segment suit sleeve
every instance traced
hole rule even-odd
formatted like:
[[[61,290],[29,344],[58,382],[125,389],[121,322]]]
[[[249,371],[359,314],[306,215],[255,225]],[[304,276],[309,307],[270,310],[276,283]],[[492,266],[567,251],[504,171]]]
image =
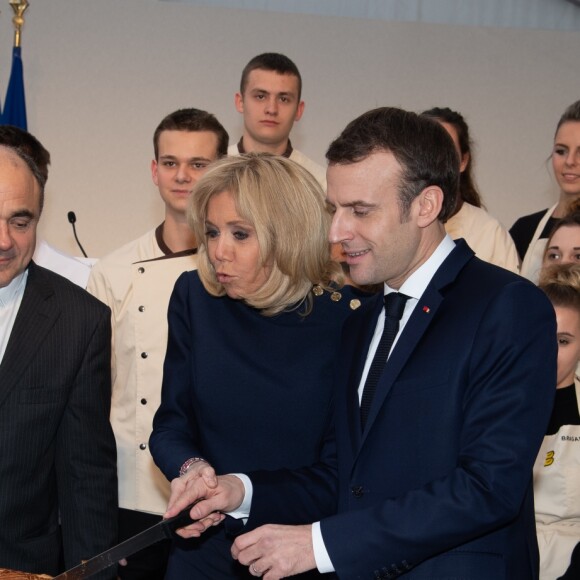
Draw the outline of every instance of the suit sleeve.
[[[516,519],[530,490],[532,467],[547,425],[555,391],[557,347],[554,312],[546,298],[532,285],[519,281],[503,287],[489,305],[475,333],[466,367],[461,426],[458,443],[457,466],[446,475],[396,497],[387,498],[369,508],[345,512],[321,521],[322,536],[336,571],[343,578],[368,577],[387,563],[397,562],[409,567],[498,529]],[[414,419],[409,410],[409,421]]]
[[[177,282],[170,300],[168,312],[168,343],[164,366],[161,404],[154,417],[152,434],[150,438],[150,450],[156,464],[170,481],[179,476],[179,469],[188,458],[203,456],[197,444],[197,428],[192,407],[192,391],[190,367],[192,363],[191,354],[191,314],[188,301],[189,289],[188,279],[183,274]]]
[[[65,566],[70,567],[97,554],[115,544],[117,537],[117,483],[115,442],[109,419],[111,396],[110,367],[110,310],[101,307],[97,310],[98,316],[87,316],[79,326],[85,327],[81,332],[82,337],[87,336],[86,351],[75,377],[57,435],[57,454],[56,458],[57,480],[63,539]],[[109,570],[98,578],[109,578],[113,575]]]

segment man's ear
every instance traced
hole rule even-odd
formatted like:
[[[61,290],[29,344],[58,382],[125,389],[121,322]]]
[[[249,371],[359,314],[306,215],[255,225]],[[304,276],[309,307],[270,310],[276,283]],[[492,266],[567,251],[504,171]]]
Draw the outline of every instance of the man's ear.
[[[305,105],[304,101],[300,101],[297,108],[294,120],[295,122],[300,120],[303,114]]]
[[[243,103],[243,97],[241,93],[237,92],[236,91],[234,99],[235,105],[236,110],[240,113],[243,113],[244,108]]]
[[[158,163],[156,159],[153,159],[151,163],[151,171],[153,183],[157,186],[158,186]]]
[[[418,206],[417,225],[423,228],[430,225],[437,220],[441,210],[443,202],[443,193],[440,187],[436,186],[428,186],[420,193],[417,200]]]

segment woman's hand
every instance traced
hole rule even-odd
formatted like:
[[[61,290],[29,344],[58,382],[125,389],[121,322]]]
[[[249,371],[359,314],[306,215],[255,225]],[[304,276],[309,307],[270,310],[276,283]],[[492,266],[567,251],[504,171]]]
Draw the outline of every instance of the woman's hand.
[[[183,474],[171,482],[171,494],[166,512],[163,517],[168,518],[176,515],[192,503],[202,498],[210,497],[216,490],[218,483],[217,477],[212,466],[206,460],[200,460],[191,464]],[[197,521],[175,532],[185,538],[198,537],[208,528],[219,524],[226,517],[217,511],[198,509],[194,507],[190,512],[190,516]]]

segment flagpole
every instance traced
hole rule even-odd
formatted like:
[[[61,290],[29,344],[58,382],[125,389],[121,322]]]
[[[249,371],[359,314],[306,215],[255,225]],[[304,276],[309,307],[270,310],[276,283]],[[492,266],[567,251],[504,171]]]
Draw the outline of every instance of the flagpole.
[[[12,20],[15,29],[14,34],[14,47],[21,47],[21,31],[24,24],[24,13],[29,5],[28,0],[10,0],[10,4],[14,12],[14,16]]]

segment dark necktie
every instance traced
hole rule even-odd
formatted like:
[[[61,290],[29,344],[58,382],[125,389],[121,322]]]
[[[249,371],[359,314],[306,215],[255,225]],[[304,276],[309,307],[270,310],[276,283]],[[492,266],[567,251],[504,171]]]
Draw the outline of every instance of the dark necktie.
[[[385,305],[385,320],[383,332],[368,373],[363,390],[360,409],[361,417],[361,424],[364,429],[369,412],[379,379],[384,368],[390,351],[399,328],[399,323],[403,313],[408,296],[395,292],[386,295],[384,299]]]

